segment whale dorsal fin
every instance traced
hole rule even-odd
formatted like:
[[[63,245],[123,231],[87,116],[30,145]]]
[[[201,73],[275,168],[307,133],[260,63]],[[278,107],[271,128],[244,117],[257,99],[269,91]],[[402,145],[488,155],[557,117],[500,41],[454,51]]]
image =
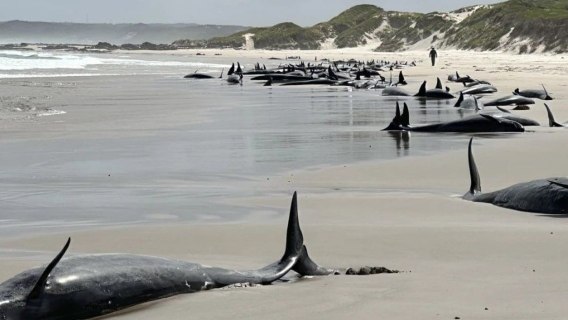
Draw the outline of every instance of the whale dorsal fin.
[[[405,78],[402,71],[400,71],[399,74],[399,78],[398,83],[400,84],[404,84],[402,85],[406,84]]]
[[[479,173],[476,165],[474,157],[472,151],[472,146],[473,138],[471,138],[469,142],[468,149],[468,162],[470,174],[470,178],[471,182],[469,192],[463,197],[470,198],[481,192],[481,185]]]
[[[223,68],[221,73],[219,77],[219,79],[222,79],[224,71],[224,68]]]
[[[396,104],[395,119],[394,117],[393,122],[400,122],[400,116],[401,118],[400,110],[400,106],[398,101],[397,100]]]
[[[463,92],[460,92],[460,95],[457,101],[454,106],[455,107],[460,107],[462,102],[463,102],[464,98]]]
[[[542,86],[546,96],[544,100],[553,100],[553,99],[548,93],[544,85],[545,84],[541,84],[541,86]]]
[[[28,295],[26,300],[34,299],[38,298],[45,288],[46,283],[49,275],[64,255],[70,244],[71,238],[68,238],[67,242],[63,248],[58,254],[49,264],[45,269],[36,283],[34,287]]]
[[[443,89],[442,83],[439,77],[437,79],[436,88],[439,89]]]
[[[425,96],[426,92],[426,81],[424,81],[421,86],[418,93],[414,96]]]

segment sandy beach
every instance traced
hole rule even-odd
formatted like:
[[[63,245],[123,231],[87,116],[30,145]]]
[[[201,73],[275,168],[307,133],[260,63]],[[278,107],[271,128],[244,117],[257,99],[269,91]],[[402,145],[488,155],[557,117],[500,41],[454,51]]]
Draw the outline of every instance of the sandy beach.
[[[73,237],[69,254],[120,252],[162,256],[218,266],[246,269],[261,267],[279,258],[284,248],[286,217],[292,192],[298,190],[300,216],[305,242],[312,258],[322,265],[335,268],[379,266],[400,270],[398,274],[318,277],[249,288],[230,288],[173,297],[104,317],[108,319],[309,319],[524,319],[565,319],[568,309],[564,301],[568,293],[567,255],[568,227],[564,217],[514,211],[486,204],[468,202],[460,198],[469,187],[466,147],[465,143],[439,153],[303,167],[271,175],[262,174],[231,178],[226,190],[240,189],[239,193],[222,190],[228,194],[217,205],[225,211],[237,210],[243,214],[232,220],[221,214],[217,219],[176,220],[176,215],[186,204],[183,192],[216,184],[215,180],[206,185],[181,184],[176,197],[152,195],[153,186],[164,186],[180,177],[152,175],[115,183],[127,192],[138,192],[148,200],[141,203],[123,203],[121,192],[109,197],[108,209],[112,214],[151,207],[145,214],[157,216],[153,222],[136,224],[130,216],[124,223],[31,228],[15,233],[6,229],[6,235],[0,238],[0,282],[28,268],[47,263],[69,236]],[[437,76],[443,79],[454,72],[489,81],[500,90],[494,97],[506,96],[516,88],[539,88],[543,83],[554,98],[550,105],[558,121],[568,121],[568,63],[565,55],[513,55],[503,53],[440,51],[440,66],[433,68],[426,64],[427,52],[416,51],[391,54],[352,50],[304,51],[266,51],[198,50],[207,54],[208,59],[241,59],[247,62],[270,58],[297,55],[301,57],[417,60],[419,66],[403,70],[408,79],[417,80],[406,89],[411,92],[417,90],[419,81],[426,79],[433,85]],[[171,113],[148,117],[155,105],[142,103],[154,97],[153,83],[141,80],[139,88],[130,85],[120,90],[140,90],[139,108],[103,108],[94,113],[96,101],[75,105],[67,103],[64,108],[69,114],[32,120],[5,121],[0,124],[2,145],[16,151],[30,144],[35,148],[69,142],[68,137],[95,144],[104,138],[152,139],[156,130],[177,130],[181,125],[189,129],[215,116],[224,107],[216,106],[206,112],[195,112],[187,102],[191,95],[175,98],[165,88],[157,99],[168,99],[173,105]],[[480,172],[483,191],[490,191],[533,179],[566,175],[568,129],[544,127],[529,128],[524,134],[493,136],[477,135],[474,142],[474,152]],[[24,172],[21,178],[31,185],[39,178],[53,194],[69,170],[84,171],[86,165],[76,166],[69,162],[70,167],[62,163],[54,177],[36,177]],[[129,160],[114,167],[135,166],[151,172],[123,142],[108,146],[108,155],[127,149]],[[530,110],[518,113],[546,125],[548,121],[542,101],[537,100]],[[142,52],[138,54],[158,59],[196,54],[195,49],[164,53]],[[86,200],[81,204],[69,204],[70,210],[83,209],[89,214],[88,205],[99,205],[96,198],[86,194],[76,198]],[[61,105],[73,94],[62,88],[52,104]],[[80,83],[92,86],[102,97],[106,89],[95,80]],[[19,189],[3,191],[4,200],[15,193],[26,193],[25,187],[14,182]],[[16,168],[17,156],[6,155],[0,158]],[[3,168],[1,177],[15,179],[19,177]],[[183,162],[184,158],[179,156],[163,167]],[[93,177],[105,173],[106,168],[93,169]],[[116,192],[106,182],[100,182],[108,193]],[[0,220],[21,213],[11,209]],[[378,132],[387,123],[369,126]],[[160,211],[160,205],[171,203],[167,210]],[[81,181],[76,181],[77,192],[81,192]],[[451,139],[452,135],[441,135],[439,139]],[[12,86],[20,93],[27,88]],[[72,83],[73,79],[62,79],[61,83]],[[222,52],[222,57],[212,57],[217,52]]]

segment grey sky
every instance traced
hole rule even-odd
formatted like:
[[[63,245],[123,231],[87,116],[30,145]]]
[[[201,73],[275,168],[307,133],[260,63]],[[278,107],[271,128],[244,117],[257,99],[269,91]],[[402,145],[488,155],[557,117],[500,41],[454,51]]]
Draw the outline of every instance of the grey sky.
[[[471,5],[501,2],[500,0],[362,0],[95,0],[1,0],[0,5],[0,21],[19,20],[70,22],[92,22],[115,23],[127,22],[136,23],[189,23],[212,24],[230,24],[256,26],[264,26],[286,21],[290,21],[306,27],[325,20],[354,5],[364,3],[373,4],[388,10],[423,12],[440,11],[447,11]]]

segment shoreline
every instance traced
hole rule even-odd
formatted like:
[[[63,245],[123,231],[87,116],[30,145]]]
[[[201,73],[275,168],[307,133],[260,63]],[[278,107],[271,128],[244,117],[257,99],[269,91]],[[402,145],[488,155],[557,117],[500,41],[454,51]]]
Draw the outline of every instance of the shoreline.
[[[264,177],[234,176],[246,181],[233,185],[234,189],[250,188],[249,192],[225,197],[216,205],[248,212],[236,221],[210,220],[206,223],[181,222],[177,220],[157,219],[146,225],[128,225],[3,237],[0,241],[1,253],[11,258],[0,261],[0,282],[30,267],[47,263],[60,248],[69,234],[73,238],[69,254],[117,252],[161,256],[218,266],[248,269],[265,265],[280,257],[284,244],[285,222],[292,192],[298,190],[300,219],[306,244],[313,259],[323,266],[341,268],[371,265],[404,271],[395,275],[318,277],[287,283],[242,289],[222,289],[165,299],[105,317],[109,319],[177,319],[187,317],[188,310],[198,319],[280,319],[284,317],[341,319],[352,318],[369,318],[378,314],[387,319],[500,319],[560,319],[568,312],[562,292],[568,292],[567,254],[568,228],[562,217],[520,212],[460,199],[469,186],[466,143],[459,147],[434,154],[405,156],[394,160],[372,160],[303,168],[272,176],[268,182]],[[481,175],[482,191],[491,191],[531,179],[565,175],[568,148],[564,148],[568,133],[567,129],[543,127],[504,138],[477,137],[474,141],[474,154]],[[457,53],[434,68],[424,65],[404,71],[414,79],[429,79],[456,71],[493,82],[500,90],[496,97],[506,95],[518,86],[537,87],[543,82],[555,98],[550,104],[559,122],[568,121],[567,66],[561,57],[496,55],[479,54],[475,55]],[[103,109],[95,125],[82,127],[92,121],[88,112],[76,106],[69,107],[73,112],[63,115],[69,127],[61,127],[55,116],[31,130],[24,126],[0,139],[3,143],[23,143],[39,132],[54,130],[55,134],[77,134],[78,140],[94,141],[102,132],[110,137],[117,128],[152,128],[156,119],[139,121],[142,111],[152,113],[152,104],[141,111],[137,108],[125,110]],[[534,119],[544,125],[548,123],[542,102],[538,100],[529,110],[518,113]],[[143,176],[127,182],[126,186],[142,188],[144,192],[161,191],[161,185],[147,185],[154,177]],[[159,198],[149,193],[147,205],[156,205],[156,213],[169,214],[159,210],[178,198]],[[190,120],[195,115],[182,98],[175,112]],[[96,181],[106,181],[107,167],[95,173]],[[110,146],[104,141],[111,153],[122,149],[125,144]],[[82,167],[71,162],[63,167],[79,171]],[[213,186],[221,182],[214,180],[194,188]],[[13,134],[21,134],[21,141],[8,141]],[[185,197],[193,189],[187,188],[176,197]],[[137,153],[128,154],[128,159],[137,159]],[[164,166],[184,161],[181,157]],[[125,203],[125,207],[133,209],[134,203]],[[112,178],[121,174],[112,171]],[[368,130],[380,129],[369,125]]]

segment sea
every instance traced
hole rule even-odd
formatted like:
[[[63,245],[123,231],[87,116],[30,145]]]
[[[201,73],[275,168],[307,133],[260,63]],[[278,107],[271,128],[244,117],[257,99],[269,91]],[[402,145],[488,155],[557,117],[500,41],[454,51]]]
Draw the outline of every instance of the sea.
[[[455,149],[465,150],[469,134],[396,133],[381,131],[393,119],[396,101],[408,103],[412,124],[433,123],[469,116],[471,112],[453,108],[455,101],[419,101],[412,97],[382,97],[379,90],[359,90],[348,87],[314,86],[265,86],[246,77],[241,85],[230,85],[223,79],[184,79],[185,75],[196,71],[218,76],[238,60],[246,71],[258,62],[269,68],[300,61],[287,59],[277,52],[260,59],[224,57],[222,53],[203,55],[124,53],[86,53],[51,51],[0,51],[0,203],[0,232],[5,235],[21,236],[36,232],[60,232],[69,229],[136,224],[250,222],[260,218],[286,214],[286,209],[237,205],[231,200],[270,195],[289,196],[296,190],[307,193],[338,192],[337,187],[310,189],[294,183],[293,178],[285,185],[270,182],[303,170],[315,170],[331,166],[392,161],[406,157],[419,157]],[[417,88],[423,79],[409,77],[409,88]],[[361,188],[361,192],[375,193],[380,191]]]

